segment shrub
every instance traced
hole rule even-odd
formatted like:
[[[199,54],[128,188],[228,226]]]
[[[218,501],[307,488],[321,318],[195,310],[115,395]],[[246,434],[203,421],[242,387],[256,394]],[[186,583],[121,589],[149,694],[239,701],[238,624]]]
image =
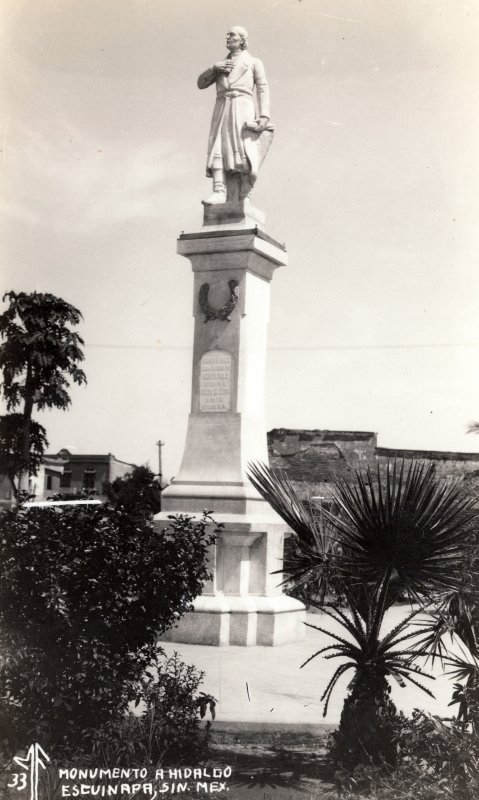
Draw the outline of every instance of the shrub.
[[[450,727],[436,718],[415,710],[412,719],[406,719],[402,714],[397,717],[396,732],[397,766],[391,771],[384,765],[361,764],[352,772],[341,771],[336,773],[341,798],[363,798],[369,800],[443,800],[475,800],[479,795],[479,739],[462,726],[453,723]]]
[[[118,763],[124,766],[140,765],[147,768],[164,764],[196,763],[205,755],[209,729],[212,721],[207,721],[204,733],[200,736],[199,723],[208,706],[213,720],[215,712],[215,698],[198,691],[204,675],[193,666],[184,664],[175,653],[171,658],[159,658],[154,674],[144,676],[139,696],[144,706],[141,715],[130,713],[111,720],[99,730],[92,731],[88,739],[91,748],[90,761],[96,766],[107,766]]]
[[[138,696],[138,683],[148,667],[157,663],[158,636],[175,624],[201,590],[209,575],[205,557],[216,536],[208,531],[209,517],[196,521],[187,516],[174,517],[167,528],[158,531],[147,522],[109,506],[64,509],[46,508],[3,512],[0,523],[0,738],[11,751],[36,739],[53,752],[82,739],[82,730],[98,728],[126,711],[129,702]]]
[[[104,484],[103,489],[110,502],[116,507],[132,514],[157,514],[161,509],[161,487],[152,471],[144,466],[134,468],[132,472],[122,477],[117,478],[111,483]]]

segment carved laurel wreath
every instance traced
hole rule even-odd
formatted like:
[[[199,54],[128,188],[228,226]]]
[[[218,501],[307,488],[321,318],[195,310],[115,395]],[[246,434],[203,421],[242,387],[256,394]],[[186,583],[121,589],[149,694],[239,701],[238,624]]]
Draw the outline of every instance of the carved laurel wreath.
[[[236,305],[239,298],[239,282],[232,278],[228,283],[230,291],[230,296],[227,302],[221,307],[214,309],[209,303],[208,299],[210,284],[206,282],[202,284],[199,291],[199,302],[201,310],[205,315],[204,323],[210,320],[218,319],[224,321],[230,321],[230,317]]]

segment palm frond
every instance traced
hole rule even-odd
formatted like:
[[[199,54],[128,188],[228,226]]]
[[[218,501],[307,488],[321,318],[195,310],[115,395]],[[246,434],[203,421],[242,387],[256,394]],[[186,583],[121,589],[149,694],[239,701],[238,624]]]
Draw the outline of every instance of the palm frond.
[[[338,666],[321,697],[320,701],[324,702],[323,717],[326,717],[330,699],[333,690],[337,682],[342,675],[343,674],[350,669],[355,668],[355,664],[350,662],[349,663]]]
[[[272,470],[265,464],[259,462],[248,464],[248,477],[253,485],[268,502],[271,506],[300,538],[312,545],[317,544],[317,522],[311,508],[300,499],[287,473],[277,470]]]
[[[340,591],[341,577],[341,552],[339,548],[336,533],[328,523],[322,508],[310,500],[301,499],[285,471],[272,470],[263,463],[248,464],[248,476],[251,482],[294,533],[294,548],[284,559],[282,571],[285,575],[283,585],[288,584],[298,589],[310,588],[322,605],[327,594],[336,594]]]
[[[336,634],[325,629],[311,624],[312,623],[303,623],[308,627],[312,628],[333,638],[337,640],[341,644],[348,645],[351,643]],[[312,659],[307,659],[310,660]]]
[[[404,677],[407,680],[418,687],[432,698],[434,698],[434,694],[426,687],[418,681],[411,677],[410,672],[404,671],[399,671],[398,669],[398,673]]]
[[[378,464],[376,479],[370,470],[357,474],[354,486],[339,479],[332,488],[332,498],[341,513],[329,514],[330,522],[336,529],[344,550],[343,570],[350,570],[352,579],[364,583],[380,583],[387,571],[391,570],[390,588],[409,592],[417,599],[433,592],[460,585],[460,571],[466,546],[467,525],[479,515],[472,499],[465,496],[459,483],[448,485],[436,478],[432,467],[422,463],[413,464],[406,470],[403,464],[392,463],[383,468]]]
[[[479,681],[479,660],[470,654],[464,653],[463,657],[455,656],[450,656],[444,660],[445,665],[449,666],[454,668],[447,671],[446,674],[463,681],[470,681],[475,680]]]
[[[398,639],[397,637],[409,624],[413,618],[424,610],[422,608],[414,610],[396,625],[382,640],[382,647],[389,647],[391,642],[394,642],[394,647],[401,641],[421,635],[419,632],[409,632]]]

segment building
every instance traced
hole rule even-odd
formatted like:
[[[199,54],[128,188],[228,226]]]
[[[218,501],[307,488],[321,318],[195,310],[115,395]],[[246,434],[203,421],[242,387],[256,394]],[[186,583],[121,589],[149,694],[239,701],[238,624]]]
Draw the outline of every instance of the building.
[[[383,464],[392,459],[404,460],[406,468],[413,462],[426,462],[433,465],[439,477],[450,480],[461,478],[467,488],[479,494],[479,453],[466,453],[377,447],[377,433],[371,432],[290,429],[280,428],[268,432],[268,450],[271,467],[285,471],[301,497],[315,496],[326,499],[329,494],[329,486],[335,477],[340,477],[348,481],[353,480],[357,469],[365,469],[369,467],[375,472],[378,464]]]
[[[36,501],[46,500],[48,496],[55,494],[59,492],[64,468],[66,461],[56,456],[45,455],[41,465],[36,476],[31,476],[29,481],[30,493],[35,496]]]
[[[119,460],[112,453],[104,454],[73,454],[68,450],[64,448],[55,456],[47,456],[62,463],[63,467],[58,489],[62,495],[76,497],[85,491],[96,496],[102,496],[104,484],[113,482],[116,478],[124,476],[133,471],[136,465],[131,463]]]
[[[34,496],[36,500],[45,500],[48,496],[59,492],[64,465],[66,462],[57,456],[53,456],[45,455],[36,476],[30,476],[29,483],[29,493]],[[0,475],[0,507],[10,507],[14,502],[14,493],[9,478],[5,475]]]
[[[112,454],[73,454],[66,449],[61,449],[58,454],[45,454],[37,475],[30,477],[30,492],[34,497],[36,501],[46,500],[60,493],[73,499],[77,498],[85,492],[101,498],[103,494],[103,485],[129,473],[134,469],[136,465],[128,462],[121,461]],[[0,507],[10,507],[14,501],[13,491],[8,476],[0,475]]]

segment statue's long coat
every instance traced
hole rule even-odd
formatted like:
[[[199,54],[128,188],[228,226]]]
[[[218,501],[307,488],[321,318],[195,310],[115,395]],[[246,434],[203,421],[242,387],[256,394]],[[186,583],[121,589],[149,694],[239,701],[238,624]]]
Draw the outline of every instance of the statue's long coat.
[[[253,135],[244,128],[245,123],[252,123],[258,115],[269,117],[269,89],[262,61],[253,57],[244,49],[234,59],[234,66],[229,75],[222,73],[216,75],[212,69],[207,70],[198,77],[198,86],[202,89],[216,83],[217,98],[213,114],[208,143],[206,175],[210,178],[214,157],[222,156],[224,170],[250,173],[251,184],[256,180],[259,162],[259,154],[257,144],[257,135]],[[258,114],[255,110],[253,93],[256,86]]]

